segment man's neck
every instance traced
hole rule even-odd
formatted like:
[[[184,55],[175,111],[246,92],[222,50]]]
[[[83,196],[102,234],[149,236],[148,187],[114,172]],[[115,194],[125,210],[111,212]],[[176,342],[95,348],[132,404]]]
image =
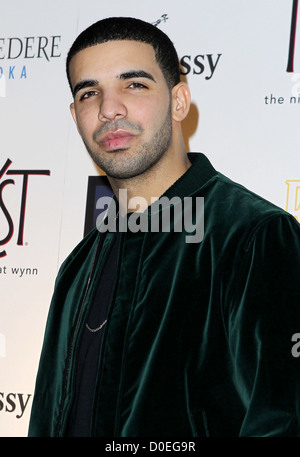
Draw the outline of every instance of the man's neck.
[[[183,175],[187,171],[191,164],[185,151],[182,151],[176,155],[166,153],[163,159],[146,172],[138,176],[128,179],[120,180],[109,177],[110,184],[119,202],[120,208],[123,213],[132,212],[142,212],[157,199]]]

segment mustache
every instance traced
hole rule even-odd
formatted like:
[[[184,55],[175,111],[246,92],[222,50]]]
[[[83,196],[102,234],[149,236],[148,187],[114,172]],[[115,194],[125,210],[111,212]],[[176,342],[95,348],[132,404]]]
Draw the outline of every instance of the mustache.
[[[93,141],[97,141],[101,136],[110,131],[114,131],[120,128],[127,130],[131,130],[133,131],[140,132],[139,133],[143,131],[143,128],[138,124],[134,124],[125,119],[121,119],[112,122],[108,121],[99,128],[93,135]]]

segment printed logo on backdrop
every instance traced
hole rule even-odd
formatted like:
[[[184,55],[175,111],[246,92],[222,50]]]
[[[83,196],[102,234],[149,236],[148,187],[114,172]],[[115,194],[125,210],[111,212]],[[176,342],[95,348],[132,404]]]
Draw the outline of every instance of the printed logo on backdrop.
[[[8,393],[0,392],[0,414],[5,413],[11,414],[14,413],[16,418],[20,419],[23,417],[25,410],[29,410],[29,401],[32,396],[32,394],[15,393],[11,392]],[[4,334],[0,333],[0,358],[6,358],[6,338]]]
[[[160,18],[153,22],[152,21],[152,25],[157,26],[162,22],[166,22],[169,19],[167,14],[162,14]]]
[[[295,73],[295,53],[296,47],[300,47],[300,36],[297,36],[297,26],[299,22],[298,17],[298,12],[299,0],[293,0],[291,17],[291,21],[289,25],[289,40],[288,53],[286,73],[292,73],[291,78],[291,92],[287,95],[272,93],[264,97],[264,104],[270,106],[287,104],[294,105],[300,105],[300,73]],[[298,61],[296,64],[298,69],[300,64]]]
[[[218,53],[219,54],[207,54],[189,55],[185,55],[180,59],[181,69],[181,74],[186,75],[190,74],[192,75],[199,76],[199,75],[203,76],[205,80],[210,80],[213,76],[216,70],[216,68],[220,61],[222,54]]]
[[[25,410],[29,410],[29,401],[32,396],[32,394],[15,393],[11,392],[7,393],[3,392],[0,392],[0,415],[4,413],[15,414],[16,419],[20,419],[23,417]],[[0,333],[0,358],[6,358],[6,338],[4,334]]]
[[[29,411],[28,404],[29,406],[29,401],[32,396],[32,394],[15,393],[11,392],[7,393],[3,392],[0,392],[0,415],[3,413],[14,414],[17,419],[21,419],[23,416],[26,409]]]
[[[211,54],[206,54],[202,52],[201,53],[192,55],[193,54],[187,54],[181,57],[180,60],[181,74],[185,76],[189,74],[196,76],[202,75],[205,80],[210,80],[213,76],[220,61],[222,55],[221,53]],[[162,23],[166,22],[169,18],[167,14],[162,14],[160,18],[151,23],[156,26]]]
[[[291,26],[290,31],[290,35],[289,50],[288,57],[287,72],[294,72],[294,60],[296,41],[297,16],[298,10],[298,0],[293,0],[292,11]]]
[[[27,193],[28,187],[32,178],[33,180],[36,175],[50,176],[50,170],[23,170],[11,168],[12,161],[8,158],[0,170],[0,221],[1,225],[0,230],[0,258],[7,256],[6,246],[13,241],[13,237],[15,230],[17,237],[16,243],[19,247],[24,245],[24,232],[27,215],[26,213]],[[8,186],[15,186],[15,179],[22,179],[22,188],[20,197],[19,220],[14,222],[9,206],[8,208],[5,196],[5,188]],[[1,266],[0,269],[0,274],[8,274],[6,267]],[[13,179],[10,177],[12,176],[16,177]],[[5,246],[5,250],[1,248]],[[17,222],[17,229],[16,226],[16,222]]]
[[[14,80],[26,80],[30,75],[30,63],[34,60],[51,62],[54,59],[61,57],[60,45],[61,41],[61,35],[54,35],[52,36],[2,37],[0,35],[0,97],[5,97],[7,82]]]
[[[300,222],[300,180],[288,180],[286,181],[287,187],[286,209],[287,213],[288,212],[294,215],[296,219]]]
[[[291,19],[290,24],[286,25],[289,32],[289,36],[288,51],[286,72],[291,74],[291,79],[290,94],[279,94],[274,92],[264,97],[264,103],[268,106],[279,106],[288,104],[291,106],[300,106],[300,73],[295,73],[295,68],[300,69],[300,62],[295,62],[295,54],[296,48],[300,47],[300,35],[297,36],[297,25],[299,28],[298,10],[299,4],[299,0],[293,0],[292,5]],[[297,220],[300,221],[300,180],[295,180],[287,179],[286,182],[287,187],[286,194],[286,211],[294,215]]]

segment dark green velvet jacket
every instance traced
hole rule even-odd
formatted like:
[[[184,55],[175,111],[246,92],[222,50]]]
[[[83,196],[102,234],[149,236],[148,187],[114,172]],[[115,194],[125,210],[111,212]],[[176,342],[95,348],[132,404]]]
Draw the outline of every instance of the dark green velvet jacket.
[[[300,332],[300,226],[294,217],[217,172],[203,154],[190,155],[194,164],[164,195],[168,197],[204,196],[204,237],[200,243],[186,243],[186,232],[130,233],[122,233],[117,282],[102,343],[91,436],[122,437],[146,436],[152,437],[241,436],[300,436],[300,359],[292,341],[293,335]],[[73,395],[74,370],[79,338],[97,281],[115,235],[111,233],[101,234],[96,228],[80,243],[62,265],[58,275],[48,319],[38,373],[28,436],[63,436]]]

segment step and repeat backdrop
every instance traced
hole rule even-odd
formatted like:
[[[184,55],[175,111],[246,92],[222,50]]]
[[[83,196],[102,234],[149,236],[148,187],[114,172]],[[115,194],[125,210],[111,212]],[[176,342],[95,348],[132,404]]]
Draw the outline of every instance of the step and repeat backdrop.
[[[108,192],[107,180],[91,161],[78,135],[69,110],[72,99],[65,75],[66,54],[77,35],[93,22],[108,16],[134,16],[155,24],[169,35],[178,50],[183,78],[188,82],[192,93],[191,113],[183,126],[187,151],[204,152],[218,170],[291,213],[300,221],[300,20],[297,16],[298,0],[204,0],[166,1],[153,0],[142,7],[138,0],[104,2],[100,0],[18,0],[11,2],[0,0],[0,264],[0,436],[26,436],[38,363],[49,305],[58,268],[73,248],[92,227],[97,216],[96,203],[98,195]]]

